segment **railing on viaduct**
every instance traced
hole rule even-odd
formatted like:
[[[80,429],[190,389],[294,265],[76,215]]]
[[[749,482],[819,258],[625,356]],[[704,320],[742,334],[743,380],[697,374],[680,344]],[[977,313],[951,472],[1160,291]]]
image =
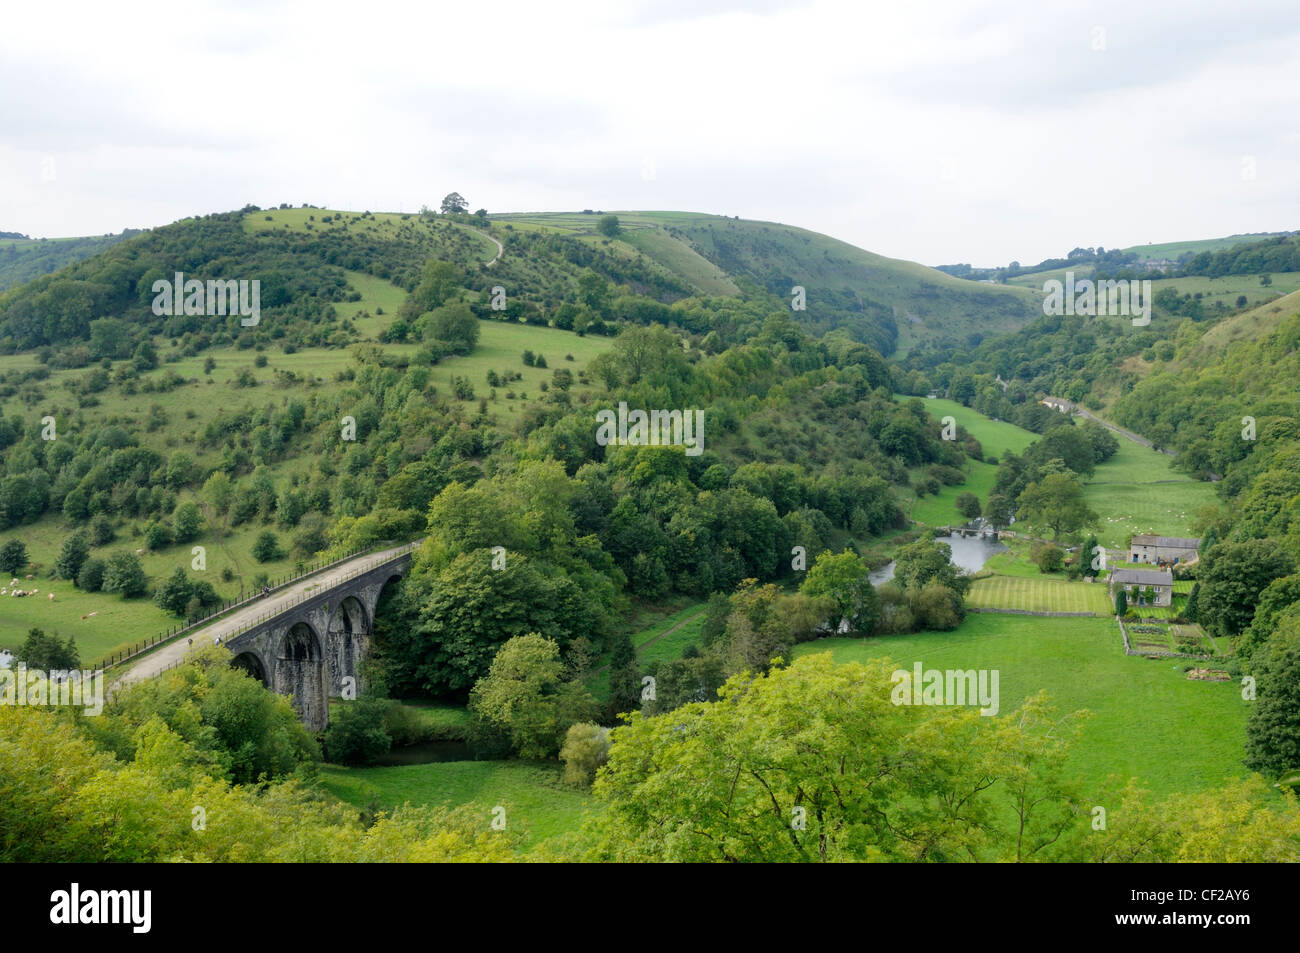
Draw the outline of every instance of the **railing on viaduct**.
[[[106,669],[146,654],[160,645],[197,632],[217,622],[229,611],[248,606],[307,577],[346,563],[357,558],[366,549],[358,549],[332,562],[316,564],[296,573],[283,577],[270,587],[270,593],[259,592],[244,600],[227,602],[201,619],[163,632],[152,638],[135,643],[132,647],[109,655],[91,665],[92,670]],[[331,585],[330,589],[409,553],[423,543],[422,539],[403,544],[400,549],[369,561],[364,568],[353,571]],[[236,631],[222,635],[223,639],[233,638],[271,618],[276,617],[328,589],[304,594],[292,602],[242,625]],[[176,667],[183,662],[179,661],[163,667],[160,672]]]

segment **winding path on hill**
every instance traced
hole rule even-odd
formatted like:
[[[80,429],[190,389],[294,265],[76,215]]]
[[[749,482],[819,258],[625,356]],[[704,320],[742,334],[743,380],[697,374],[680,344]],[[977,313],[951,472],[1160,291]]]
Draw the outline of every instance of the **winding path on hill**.
[[[634,653],[639,654],[643,650],[652,646],[697,618],[705,612],[707,608],[701,608],[696,612],[680,621],[661,633],[641,644],[634,647]],[[591,672],[594,674],[599,674],[611,668],[608,662]]]
[[[464,227],[492,242],[497,248],[497,255],[491,260],[485,263],[489,267],[493,265],[502,257],[504,249],[502,243],[489,234],[471,226],[465,225]]]

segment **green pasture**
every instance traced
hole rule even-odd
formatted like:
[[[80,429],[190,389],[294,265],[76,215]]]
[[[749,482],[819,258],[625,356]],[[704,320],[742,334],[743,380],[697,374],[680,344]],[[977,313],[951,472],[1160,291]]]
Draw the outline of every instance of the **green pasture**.
[[[1113,619],[1029,617],[999,614],[973,614],[955,631],[856,639],[826,639],[802,644],[795,649],[796,656],[829,650],[839,662],[887,658],[908,671],[917,660],[927,669],[995,669],[999,671],[1000,714],[1008,714],[1029,695],[1045,689],[1061,717],[1086,708],[1092,712],[1067,764],[1091,785],[1110,775],[1138,778],[1159,795],[1202,790],[1246,773],[1240,762],[1248,707],[1237,684],[1188,680],[1183,670],[1186,660],[1152,660],[1124,655],[1121,636]]]

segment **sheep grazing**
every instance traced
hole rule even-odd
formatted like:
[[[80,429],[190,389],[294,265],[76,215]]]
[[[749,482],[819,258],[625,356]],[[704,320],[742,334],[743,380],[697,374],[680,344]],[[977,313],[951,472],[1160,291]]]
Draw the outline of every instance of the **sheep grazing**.
[[[55,593],[49,593],[48,596],[49,601],[54,601],[55,597]]]

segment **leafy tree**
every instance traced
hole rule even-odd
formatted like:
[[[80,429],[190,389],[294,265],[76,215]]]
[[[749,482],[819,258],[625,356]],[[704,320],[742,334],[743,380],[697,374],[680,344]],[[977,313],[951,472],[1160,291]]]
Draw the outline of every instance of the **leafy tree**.
[[[11,539],[0,548],[0,571],[12,574],[16,574],[26,569],[29,562],[29,557],[25,543],[19,539]]]
[[[1014,500],[1003,494],[995,492],[989,495],[983,514],[995,530],[1002,529],[1010,525],[1015,516],[1016,508]]]
[[[386,729],[386,716],[391,703],[385,699],[371,696],[341,703],[331,714],[330,722],[324,737],[325,749],[330,761],[350,765],[371,765],[391,749],[392,739]]]
[[[487,675],[477,683],[470,694],[469,707],[474,714],[492,723],[508,734],[515,749],[522,758],[551,758],[558,752],[570,725],[594,718],[596,703],[580,683],[565,679],[565,666],[557,643],[534,632],[508,640],[493,659]]]
[[[468,203],[458,192],[451,192],[442,199],[440,209],[443,214],[465,213],[468,209]]]
[[[847,550],[835,555],[828,550],[818,555],[799,591],[809,597],[828,597],[833,600],[836,608],[835,620],[837,629],[840,620],[847,620],[851,632],[872,633],[879,620],[879,601],[874,588],[869,580],[867,568],[858,554]]]
[[[75,581],[82,567],[89,557],[90,547],[84,533],[76,532],[65,538],[55,564],[55,572],[61,578]]]
[[[47,635],[42,629],[34,627],[29,630],[26,640],[15,653],[15,659],[26,664],[30,669],[48,672],[76,670],[80,668],[80,658],[73,637],[69,636],[66,642],[60,641],[57,635]]]
[[[1064,473],[1047,474],[1040,482],[1031,482],[1020,495],[1017,517],[1038,525],[1045,525],[1053,530],[1054,538],[1059,540],[1062,533],[1071,534],[1086,525],[1095,524],[1100,517],[1085,503],[1083,486],[1072,476]]]
[[[655,693],[653,699],[648,699],[642,710],[647,714],[656,714],[674,710],[684,705],[696,702],[710,702],[716,700],[717,689],[725,682],[724,659],[715,653],[689,655],[685,654],[682,658],[659,663],[652,663],[648,671],[655,679]]]
[[[270,562],[282,558],[283,554],[277,535],[273,531],[267,530],[260,533],[256,539],[252,548],[252,555],[261,563]]]
[[[432,311],[450,301],[458,292],[464,279],[463,271],[452,263],[431,258],[424,266],[420,281],[407,297],[400,310],[399,315],[408,321],[412,321],[424,313]]]
[[[158,522],[151,522],[145,530],[145,542],[147,547],[155,552],[172,544],[174,540],[173,530],[169,524]]]
[[[723,592],[714,592],[709,597],[706,608],[705,619],[702,625],[700,634],[701,642],[706,646],[711,646],[719,642],[725,635],[727,618],[731,611],[731,605],[729,597]]]
[[[105,515],[101,513],[92,519],[90,529],[91,541],[94,546],[104,546],[115,539],[115,532],[111,520]]]
[[[106,564],[103,559],[95,558],[89,558],[83,564],[76,577],[76,584],[78,588],[86,592],[97,592],[102,590]]]
[[[461,303],[443,305],[434,309],[430,314],[428,326],[433,338],[449,344],[455,353],[468,353],[477,343],[480,331],[478,319],[466,304]]]
[[[190,601],[193,596],[192,585],[184,568],[177,566],[170,577],[158,586],[154,594],[154,601],[166,611],[179,616],[185,615]]]
[[[597,229],[600,234],[610,238],[617,238],[621,231],[619,219],[616,215],[609,214],[601,217],[598,221],[597,225]]]
[[[1273,776],[1300,768],[1300,637],[1300,626],[1292,616],[1286,620],[1270,641],[1255,667],[1257,678],[1257,695],[1248,720],[1245,763],[1248,768]]]
[[[521,632],[546,632],[563,648],[579,636],[603,641],[610,620],[606,599],[612,600],[612,592],[602,589],[596,577],[581,586],[565,572],[545,562],[511,551],[503,569],[493,569],[493,552],[484,548],[457,555],[440,570],[433,564],[416,565],[405,583],[407,608],[401,625],[394,626],[385,649],[393,690],[417,691],[434,695],[466,691],[487,673],[492,660],[505,641]]]
[[[202,521],[199,507],[193,502],[187,501],[177,506],[173,514],[173,523],[175,540],[180,543],[189,542],[198,536]]]
[[[1197,605],[1198,619],[1215,635],[1233,637],[1244,631],[1251,622],[1262,593],[1270,583],[1294,572],[1295,565],[1292,556],[1272,540],[1253,539],[1242,542],[1219,542],[1201,556],[1198,578],[1199,587]]]
[[[225,516],[234,497],[234,488],[228,475],[224,472],[219,470],[211,474],[201,488],[200,497],[219,516]]]
[[[640,706],[641,678],[634,647],[630,637],[626,632],[620,632],[613,637],[610,659],[611,708],[616,714],[635,710]]]
[[[958,511],[968,520],[972,520],[980,516],[982,511],[978,496],[970,491],[963,491],[956,496],[955,505]]]
[[[593,312],[599,315],[604,315],[609,304],[610,294],[608,283],[602,276],[591,271],[586,271],[578,279],[578,295],[580,300]]]
[[[209,685],[198,706],[203,723],[210,727],[232,780],[238,783],[253,783],[263,776],[276,777],[289,773],[298,764],[320,754],[286,698],[266,690],[260,683],[243,672],[227,666],[209,666],[205,674]]]
[[[964,619],[966,612],[962,596],[934,577],[919,588],[909,588],[906,592],[907,603],[915,625],[919,628],[947,631],[957,628]]]
[[[1050,857],[1061,834],[1082,822],[1071,808],[1075,791],[1063,778],[1063,756],[1073,735],[1048,715],[1040,698],[1029,701],[1021,710],[990,721],[969,708],[895,705],[891,662],[837,664],[825,653],[801,658],[764,676],[736,676],[721,689],[719,702],[690,704],[658,717],[633,713],[627,725],[613,729],[608,760],[592,789],[605,808],[589,817],[571,849],[585,861],[769,861],[1029,859]]]
[[[606,762],[608,751],[608,729],[589,722],[573,724],[569,727],[559,757],[565,763],[564,778],[566,782],[585,787],[591,784],[599,767]]]
[[[127,551],[120,551],[111,555],[104,566],[102,584],[102,591],[119,594],[124,598],[132,598],[144,595],[148,587],[148,581],[137,555]]]
[[[1100,570],[1093,568],[1093,559],[1100,559],[1099,542],[1096,534],[1091,534],[1087,539],[1079,551],[1078,562],[1083,575],[1095,577]]]
[[[1127,614],[1128,607],[1127,602],[1127,596],[1126,591],[1122,588],[1116,589],[1115,606],[1115,611],[1116,615],[1122,618]]]
[[[931,538],[924,538],[902,548],[896,558],[894,581],[905,589],[919,589],[934,579],[963,597],[969,589],[972,580],[951,563],[951,548],[947,544],[938,542]]]
[[[1064,565],[1065,553],[1062,548],[1050,543],[1036,543],[1031,547],[1030,558],[1043,574],[1061,571]]]

